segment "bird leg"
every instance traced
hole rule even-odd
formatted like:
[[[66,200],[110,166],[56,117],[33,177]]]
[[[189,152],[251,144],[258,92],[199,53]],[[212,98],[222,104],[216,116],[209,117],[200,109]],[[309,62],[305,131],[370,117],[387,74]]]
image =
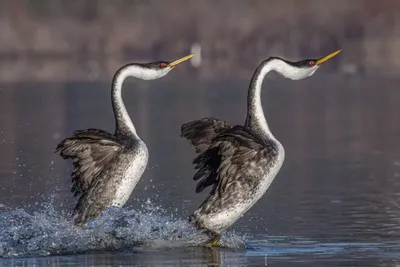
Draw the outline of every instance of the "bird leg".
[[[210,238],[209,240],[201,244],[201,246],[208,248],[214,247],[217,246],[222,246],[220,242],[221,236],[221,235],[215,232],[208,229],[200,222],[196,221],[192,218],[189,218],[189,221],[194,223],[197,229],[205,232]]]
[[[203,244],[202,246],[209,248],[219,246],[221,246],[220,239],[221,239],[221,235],[219,234],[215,234],[210,240],[204,243]]]
[[[210,237],[210,240],[207,241],[202,244],[203,247],[210,248],[212,247],[221,246],[220,239],[221,239],[221,235],[215,232],[211,231],[207,229],[206,230],[207,235]]]

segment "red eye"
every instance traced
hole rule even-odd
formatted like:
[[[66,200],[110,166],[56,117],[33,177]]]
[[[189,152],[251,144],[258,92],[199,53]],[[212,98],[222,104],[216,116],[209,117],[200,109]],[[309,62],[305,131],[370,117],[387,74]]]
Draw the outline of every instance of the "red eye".
[[[161,63],[161,67],[163,68],[167,66],[166,65],[165,63]]]
[[[314,61],[310,61],[309,64],[311,66],[315,65],[314,64]]]

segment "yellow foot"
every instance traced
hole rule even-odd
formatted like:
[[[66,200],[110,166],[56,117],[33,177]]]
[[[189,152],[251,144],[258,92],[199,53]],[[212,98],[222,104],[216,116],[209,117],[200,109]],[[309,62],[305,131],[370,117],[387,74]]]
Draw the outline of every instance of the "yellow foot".
[[[222,244],[220,242],[221,237],[220,235],[216,235],[213,239],[208,242],[203,244],[203,246],[208,248],[222,246]]]

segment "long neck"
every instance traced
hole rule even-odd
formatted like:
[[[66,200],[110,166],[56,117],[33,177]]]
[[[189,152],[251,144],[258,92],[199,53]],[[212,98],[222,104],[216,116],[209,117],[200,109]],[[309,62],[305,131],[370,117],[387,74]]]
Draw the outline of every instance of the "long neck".
[[[248,127],[261,137],[261,138],[266,139],[275,139],[270,130],[267,122],[261,102],[261,90],[262,84],[267,73],[272,70],[270,65],[267,61],[267,63],[261,63],[254,73],[250,83],[249,89],[247,97],[247,116],[245,126]]]
[[[245,126],[251,129],[263,139],[272,139],[276,140],[269,128],[263,110],[261,102],[261,92],[262,84],[266,75],[271,71],[275,71],[286,78],[294,80],[304,79],[305,78],[312,75],[316,70],[318,66],[311,68],[302,68],[294,66],[293,64],[279,58],[269,58],[261,63],[253,75],[248,92],[248,103],[247,116]]]
[[[263,139],[272,139],[276,140],[269,128],[267,121],[265,117],[261,101],[261,91],[263,82],[265,77],[269,72],[274,70],[283,76],[287,76],[286,70],[288,69],[290,71],[291,67],[281,60],[277,59],[271,59],[265,61],[261,63],[254,73],[249,87],[248,94],[247,116],[245,126],[251,129]]]
[[[115,119],[116,124],[115,135],[121,135],[134,137],[139,138],[137,134],[136,130],[128,113],[122,99],[122,85],[124,81],[127,77],[132,75],[122,68],[115,74],[113,79],[111,96],[112,100],[112,105],[114,113]]]

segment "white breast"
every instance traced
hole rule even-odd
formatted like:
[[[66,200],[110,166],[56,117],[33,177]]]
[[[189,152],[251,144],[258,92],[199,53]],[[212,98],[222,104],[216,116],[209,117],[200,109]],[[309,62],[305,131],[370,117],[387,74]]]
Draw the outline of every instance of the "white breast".
[[[263,196],[270,186],[273,181],[280,170],[283,164],[285,156],[285,152],[283,147],[277,140],[278,148],[278,157],[274,165],[269,170],[263,178],[261,183],[260,184],[260,185],[254,193],[254,197],[250,199],[250,203],[245,203],[241,209],[240,214],[241,217],[246,212]]]
[[[266,191],[269,187],[280,170],[283,164],[285,156],[285,152],[283,146],[277,141],[276,140],[278,147],[278,155],[277,159],[275,163],[272,167],[266,174],[260,187],[256,194],[257,195],[256,200],[256,201],[264,195]]]
[[[233,206],[226,209],[221,210],[217,213],[207,214],[203,214],[197,213],[201,210],[196,210],[195,215],[198,216],[203,223],[205,227],[216,232],[220,232],[223,231],[229,227],[248,211],[265,193],[269,187],[279,171],[284,161],[285,156],[285,152],[283,146],[278,142],[278,157],[275,163],[272,168],[268,170],[260,183],[260,185],[253,194],[252,197],[243,202],[239,202]]]
[[[130,197],[132,192],[136,186],[144,172],[147,166],[148,160],[148,150],[145,144],[141,141],[139,148],[134,151],[132,156],[133,158],[131,164],[129,164],[125,171],[123,176],[117,188],[115,196],[113,202],[112,206],[121,207],[125,204]]]

